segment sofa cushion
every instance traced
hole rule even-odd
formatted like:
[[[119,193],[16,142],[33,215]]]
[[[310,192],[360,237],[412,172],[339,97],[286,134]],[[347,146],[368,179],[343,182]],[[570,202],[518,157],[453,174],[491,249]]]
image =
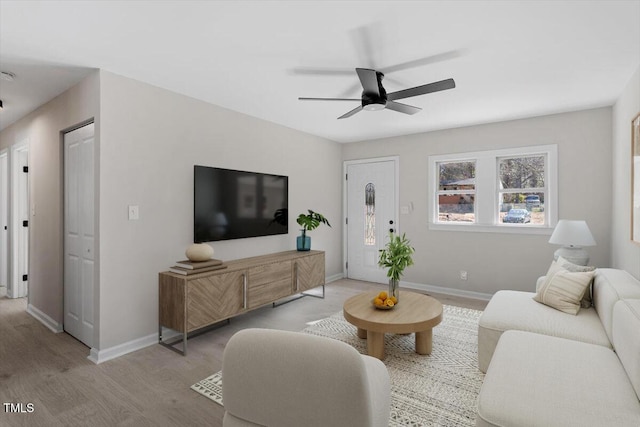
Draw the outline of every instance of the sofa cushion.
[[[640,426],[640,403],[626,374],[615,353],[610,348],[554,337],[519,331],[507,331],[502,335],[490,365],[479,395],[477,426],[563,426]]]
[[[612,331],[613,311],[615,303],[621,299],[640,299],[640,282],[624,270],[603,268],[598,268],[595,272],[593,284],[593,296],[594,306],[608,336],[610,341],[613,341]]]
[[[566,270],[572,272],[588,272],[595,271],[596,267],[594,266],[585,266],[574,264],[560,256],[559,256],[557,261],[560,266]],[[587,308],[592,306],[592,300],[591,283],[590,283],[581,301],[581,308]]]
[[[537,291],[534,300],[538,302],[549,306],[566,313],[576,315],[580,310],[583,297],[589,286],[594,275],[593,271],[585,272],[572,272],[564,269],[560,263],[553,262],[541,287]]]
[[[538,303],[533,300],[534,293],[530,292],[510,291],[498,291],[491,299],[479,320],[478,341],[478,353],[479,369],[485,373],[502,332],[509,330],[517,330],[526,331],[565,338],[604,346],[610,348],[611,344],[597,314],[593,308],[583,309],[575,316],[571,316],[547,306]]]
[[[619,358],[635,390],[637,396],[640,400],[640,300],[621,300],[615,304],[613,318],[613,343]]]

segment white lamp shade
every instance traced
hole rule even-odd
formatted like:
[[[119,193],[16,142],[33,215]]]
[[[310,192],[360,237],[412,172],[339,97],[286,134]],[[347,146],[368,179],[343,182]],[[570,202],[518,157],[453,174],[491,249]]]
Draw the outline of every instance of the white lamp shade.
[[[585,221],[581,220],[560,220],[556,226],[549,240],[549,243],[558,245],[578,247],[587,246],[594,246],[596,243]]]

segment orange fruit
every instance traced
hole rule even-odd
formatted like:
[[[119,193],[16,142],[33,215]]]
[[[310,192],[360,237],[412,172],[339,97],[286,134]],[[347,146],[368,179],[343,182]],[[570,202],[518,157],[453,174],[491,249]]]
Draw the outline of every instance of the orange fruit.
[[[379,298],[383,301],[387,299],[388,295],[387,292],[383,291],[378,294],[378,298]]]
[[[384,304],[382,299],[378,298],[375,298],[374,300],[374,304],[377,306],[382,306]]]
[[[397,298],[395,296],[392,296],[388,298],[392,300],[390,301],[393,301],[394,304],[397,304]]]
[[[389,307],[393,307],[395,304],[391,298],[388,298],[385,302],[385,304]]]

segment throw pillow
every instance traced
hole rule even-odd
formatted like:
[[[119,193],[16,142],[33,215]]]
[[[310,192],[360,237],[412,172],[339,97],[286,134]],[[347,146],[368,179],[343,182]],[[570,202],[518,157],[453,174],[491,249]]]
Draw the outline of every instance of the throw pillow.
[[[582,298],[590,283],[595,273],[593,271],[589,272],[570,272],[561,267],[557,262],[553,262],[548,272],[545,280],[533,299],[538,302],[567,313],[575,315],[580,311]]]
[[[559,255],[557,262],[559,264],[566,270],[572,272],[586,272],[595,271],[596,267],[594,266],[585,266],[574,264],[560,256]],[[581,301],[581,308],[588,308],[592,306],[592,282],[590,282],[588,287]]]

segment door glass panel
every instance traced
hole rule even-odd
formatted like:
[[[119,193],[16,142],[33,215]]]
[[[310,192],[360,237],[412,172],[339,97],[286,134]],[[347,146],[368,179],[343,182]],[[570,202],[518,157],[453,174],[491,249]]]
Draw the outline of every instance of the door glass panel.
[[[365,187],[365,220],[364,222],[365,226],[364,241],[364,245],[371,246],[375,245],[375,202],[375,187],[373,183],[368,183]]]

